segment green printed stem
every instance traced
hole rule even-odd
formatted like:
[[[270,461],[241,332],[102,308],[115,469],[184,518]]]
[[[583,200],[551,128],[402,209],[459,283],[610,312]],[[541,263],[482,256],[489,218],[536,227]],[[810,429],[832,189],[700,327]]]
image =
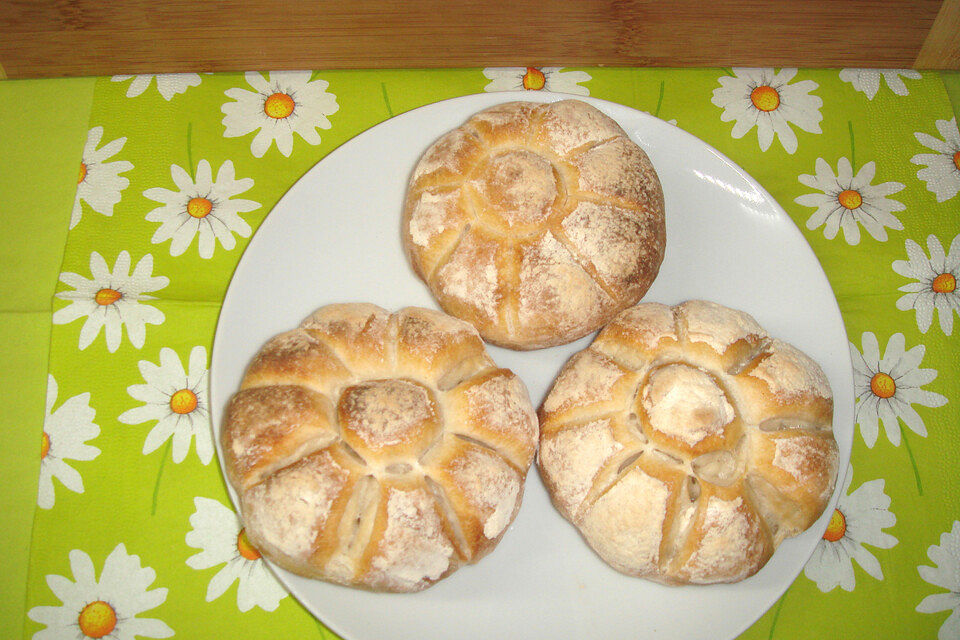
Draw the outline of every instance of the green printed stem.
[[[912,467],[915,479],[918,495],[923,496],[923,489],[921,480],[915,458],[906,435],[908,429],[902,428],[901,431],[901,436]]]
[[[386,87],[384,82],[381,82],[381,91],[383,99],[390,117],[393,117],[394,114],[388,96]]]
[[[850,140],[851,154],[850,163],[851,161],[851,167],[854,174],[856,173],[855,150],[855,144],[853,128],[852,121],[848,121],[848,128]]]
[[[188,167],[188,172],[192,180],[196,180],[194,164],[192,158],[192,122],[189,122],[187,128],[187,145]]]
[[[151,516],[156,515],[157,504],[158,500],[159,487],[167,459],[169,457],[172,444],[172,436],[168,439],[164,449],[159,468],[153,492],[151,511]]]
[[[664,95],[664,88],[665,82],[661,81],[660,85],[658,101],[654,115],[655,117],[659,117],[660,112]]]
[[[768,640],[772,640],[774,637],[774,633],[780,613],[789,590],[789,588],[787,589],[778,601],[773,617],[770,628],[768,636]]]

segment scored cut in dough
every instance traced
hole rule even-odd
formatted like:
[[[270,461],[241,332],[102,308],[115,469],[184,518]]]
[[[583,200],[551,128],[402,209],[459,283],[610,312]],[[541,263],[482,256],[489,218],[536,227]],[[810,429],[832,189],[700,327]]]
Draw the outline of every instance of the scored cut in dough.
[[[667,584],[702,584],[739,581],[761,570],[782,540],[806,530],[822,513],[835,487],[838,451],[832,432],[833,400],[828,380],[819,365],[793,346],[769,336],[749,314],[710,302],[693,299],[674,307],[646,302],[627,309],[602,330],[593,343],[566,363],[540,409],[541,438],[538,467],[556,508],[569,520],[604,561],[623,573]]]
[[[304,576],[377,591],[409,592],[425,589],[463,565],[476,562],[496,546],[521,506],[524,480],[534,454],[539,428],[524,384],[510,370],[497,368],[474,327],[438,311],[409,307],[392,314],[371,304],[338,304],[320,308],[295,329],[272,338],[251,361],[240,387],[227,406],[221,436],[227,478],[240,497],[240,510],[248,539],[263,555],[285,569]]]
[[[403,215],[403,241],[409,261],[445,311],[476,326],[485,341],[515,349],[536,349],[570,342],[601,327],[620,311],[641,299],[657,275],[665,250],[664,199],[659,179],[645,152],[612,119],[584,101],[566,100],[547,104],[516,102],[501,104],[475,114],[466,123],[442,136],[424,153],[410,178]]]

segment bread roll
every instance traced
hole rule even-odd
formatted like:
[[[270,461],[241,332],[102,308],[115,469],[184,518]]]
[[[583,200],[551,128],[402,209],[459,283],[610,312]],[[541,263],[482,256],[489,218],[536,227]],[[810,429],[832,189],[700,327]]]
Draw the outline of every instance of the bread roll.
[[[407,592],[425,589],[466,563],[474,563],[495,547],[520,507],[525,477],[537,442],[537,420],[523,384],[511,371],[495,367],[474,327],[437,311],[410,307],[393,314],[370,304],[340,304],[320,308],[297,328],[272,338],[251,361],[239,390],[229,401],[221,432],[226,475],[239,497],[241,514],[249,540],[266,558],[299,575],[379,591]]]
[[[664,199],[658,177],[645,152],[613,120],[584,101],[570,100],[545,104],[518,102],[499,105],[475,114],[466,123],[441,137],[425,152],[410,179],[403,216],[403,241],[410,263],[445,311],[476,326],[486,341],[513,349],[534,349],[566,343],[592,332],[643,296],[658,273],[665,249]]]
[[[647,302],[625,310],[599,334],[593,344],[567,361],[540,410],[541,438],[537,464],[555,505],[603,559],[620,572],[669,584],[735,582],[754,574],[765,564],[781,541],[806,529],[820,516],[833,492],[837,469],[837,447],[832,432],[832,394],[826,375],[813,360],[785,342],[770,337],[750,315],[710,302],[694,300],[673,307]]]

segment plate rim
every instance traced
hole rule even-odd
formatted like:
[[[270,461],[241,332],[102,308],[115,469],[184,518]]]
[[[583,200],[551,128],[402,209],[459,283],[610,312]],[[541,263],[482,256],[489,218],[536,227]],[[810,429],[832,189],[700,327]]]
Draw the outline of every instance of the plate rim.
[[[320,165],[336,160],[341,151],[359,138],[376,136],[380,130],[393,126],[400,119],[415,118],[418,113],[448,105],[456,109],[475,100],[492,100],[491,104],[469,111],[463,110],[464,121],[477,110],[508,102],[527,101],[547,103],[573,99],[590,103],[618,122],[632,140],[631,130],[607,111],[627,110],[631,116],[656,121],[673,128],[674,132],[700,147],[731,169],[756,191],[786,225],[794,239],[811,254],[832,301],[830,308],[845,344],[851,343],[837,297],[820,259],[797,224],[773,195],[742,167],[703,139],[652,114],[622,103],[595,97],[556,92],[503,91],[484,93],[471,93],[433,101],[394,115],[363,130],[343,141],[300,174],[282,194],[258,226],[237,261],[222,299],[211,348],[207,389],[210,402],[210,422],[218,464],[218,472],[237,516],[241,517],[238,497],[226,476],[219,434],[223,413],[230,396],[215,399],[213,391],[218,347],[223,348],[223,315],[231,300],[231,293],[236,291],[237,275],[249,253],[265,235],[261,231],[290,196]],[[845,455],[837,461],[837,474],[833,492],[818,521],[802,533],[814,531],[821,537],[828,523],[824,515],[834,509],[839,500],[852,453],[856,426],[853,422],[849,424],[849,434]],[[347,634],[336,624],[328,621],[298,587],[290,585],[285,572],[264,556],[265,564],[280,583],[314,618],[346,640],[358,640],[356,636]],[[735,638],[751,627],[767,613],[800,576],[806,563],[816,550],[816,544],[811,547],[799,569],[777,592],[771,603],[739,624],[734,632],[723,637]],[[848,399],[851,416],[855,415],[855,394],[853,361],[848,348],[839,358],[845,371],[843,392],[849,391]],[[542,485],[534,460],[527,472],[526,483],[532,473]],[[837,389],[832,389],[835,415],[839,394]],[[686,588],[709,588],[710,585],[690,585]],[[574,526],[570,522],[564,519],[565,525]],[[832,430],[836,438],[836,423]],[[596,333],[590,333],[591,342]],[[408,175],[414,170],[411,165]]]

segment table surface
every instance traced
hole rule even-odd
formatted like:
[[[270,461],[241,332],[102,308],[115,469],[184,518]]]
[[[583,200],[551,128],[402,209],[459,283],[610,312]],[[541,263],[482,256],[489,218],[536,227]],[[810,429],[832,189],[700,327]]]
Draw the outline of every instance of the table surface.
[[[250,199],[261,206],[241,214],[253,230],[294,180],[337,145],[391,115],[443,98],[501,88],[535,74],[522,67],[515,70],[317,71],[301,79],[334,95],[338,109],[326,108],[330,129],[321,129],[319,145],[296,136],[287,155],[274,143],[261,152],[253,134],[232,137],[227,105],[259,82],[240,73],[154,79],[89,78],[0,82],[0,307],[7,444],[0,449],[3,491],[0,511],[8,515],[8,553],[0,588],[0,629],[23,629],[25,638],[44,629],[42,607],[60,607],[64,589],[53,575],[81,581],[85,556],[98,574],[130,553],[157,573],[143,587],[169,591],[137,617],[163,620],[143,634],[162,638],[166,628],[185,638],[254,627],[284,633],[330,634],[290,598],[257,582],[212,596],[214,569],[190,567],[188,559],[203,545],[192,527],[201,515],[231,518],[216,462],[205,464],[198,445],[178,452],[177,438],[151,443],[148,434],[160,418],[137,415],[134,385],[150,383],[143,372],[164,363],[163,348],[172,348],[183,376],[194,348],[209,345],[221,296],[248,237],[237,231],[232,251],[217,243],[208,259],[195,240],[178,256],[168,240],[150,240],[158,225],[145,222],[163,194],[149,189],[177,189],[175,164],[189,180],[197,180],[208,162],[214,177],[229,160],[239,179],[254,176],[256,184],[229,198]],[[761,126],[738,132],[719,88],[760,75],[737,69],[588,69],[542,69],[547,85],[628,104],[672,121],[715,146],[757,178],[789,212],[824,265],[843,312],[852,349],[879,367],[922,368],[939,372],[914,374],[912,395],[894,395],[893,420],[861,418],[855,434],[852,483],[840,503],[849,518],[863,517],[861,536],[851,526],[837,544],[825,540],[816,555],[836,554],[840,565],[810,569],[744,637],[809,637],[811,630],[856,638],[882,628],[893,636],[956,637],[960,614],[946,593],[960,590],[947,568],[960,565],[960,485],[955,472],[959,396],[957,326],[948,327],[939,310],[925,328],[920,314],[897,306],[909,279],[895,272],[895,261],[930,261],[930,235],[952,256],[939,262],[942,272],[960,269],[960,177],[928,181],[921,153],[949,157],[948,145],[960,145],[949,97],[960,95],[958,76],[927,73],[922,78],[867,73],[851,83],[838,70],[802,69],[793,77],[766,75],[786,102],[801,93],[823,98],[799,104],[823,117],[817,126],[789,125],[765,143]],[[82,319],[65,320],[66,294],[78,280],[60,273],[95,275],[91,252],[102,253],[109,270],[127,249],[134,263],[151,253],[153,275],[169,274],[175,289],[156,294],[167,318],[161,326],[147,325],[145,343],[139,348],[126,330],[113,349],[105,329],[83,346]],[[848,160],[846,184],[899,220],[880,229],[864,223],[831,235],[812,221],[820,177],[842,174]],[[43,434],[66,423],[89,426],[84,439],[98,451],[61,457],[82,478],[81,491],[64,471],[38,509],[37,477],[51,474],[50,458],[35,455]],[[87,192],[76,225],[70,230],[81,164],[128,162],[118,203]],[[55,380],[57,400],[47,408],[48,374]],[[864,505],[882,515],[880,525],[863,515]],[[88,136],[101,128],[100,143],[90,147]],[[197,492],[178,499],[176,485]],[[817,612],[816,620],[804,619],[808,607]],[[842,547],[856,558],[842,563]]]
[[[903,67],[957,70],[960,64],[960,0],[751,0],[713,0],[707,8],[700,0],[675,0],[668,3],[650,0],[462,0],[454,4],[443,0],[367,0],[359,4],[331,0],[291,1],[279,12],[272,0],[219,0],[213,5],[185,0],[126,0],[122,3],[75,0],[64,2],[0,2],[0,67],[12,78],[170,72],[186,70],[221,71],[280,68],[419,68],[509,65],[519,60],[538,65],[644,66],[672,67],[742,65],[825,67]]]

